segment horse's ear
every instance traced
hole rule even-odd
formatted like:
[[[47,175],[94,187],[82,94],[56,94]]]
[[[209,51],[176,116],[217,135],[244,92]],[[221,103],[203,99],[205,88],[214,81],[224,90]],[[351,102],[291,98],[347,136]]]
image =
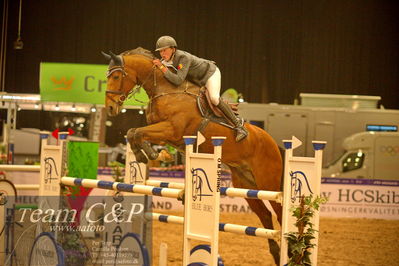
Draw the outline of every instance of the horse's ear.
[[[115,65],[120,66],[124,65],[123,64],[123,63],[120,56],[115,55],[112,51],[109,51],[111,57],[115,64]]]
[[[111,60],[111,55],[104,53],[106,52],[101,51],[102,55],[109,61]]]

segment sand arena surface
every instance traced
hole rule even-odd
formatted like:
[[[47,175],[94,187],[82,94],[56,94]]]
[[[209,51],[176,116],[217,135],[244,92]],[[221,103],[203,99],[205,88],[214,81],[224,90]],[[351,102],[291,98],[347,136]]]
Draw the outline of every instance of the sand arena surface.
[[[344,266],[361,265],[399,265],[399,221],[370,219],[336,218],[321,218],[318,260],[318,265],[325,266],[346,265]],[[219,253],[222,257],[226,266],[262,266],[275,265],[272,257],[268,250],[267,239],[222,232],[219,235]],[[153,255],[152,265],[159,265],[159,247],[162,242],[168,243],[168,266],[182,266],[183,232],[183,225],[167,224],[159,222],[153,222],[153,245],[152,249]],[[31,225],[26,224],[23,228],[16,226],[17,261],[16,265],[28,265],[30,251],[35,235],[35,224]],[[242,214],[230,214],[222,213],[220,221],[226,223],[231,223],[250,226],[260,227],[261,225],[254,213]],[[89,260],[85,265],[102,265]],[[182,213],[172,212],[168,213],[164,212],[166,214],[182,216]],[[26,234],[18,241],[21,232],[27,230]],[[87,239],[86,244],[90,244],[94,239]],[[101,242],[102,238],[96,240]]]
[[[318,265],[399,265],[399,221],[368,219],[338,218],[320,218],[320,235],[319,244]],[[262,238],[239,235],[222,232],[219,235],[219,254],[221,255],[226,266],[275,265],[272,256],[269,254],[267,240]],[[165,242],[168,246],[168,266],[178,265],[182,265],[182,246],[183,225],[168,224],[157,222],[153,222],[153,258],[152,265],[158,265],[160,243]],[[222,214],[220,221],[226,223],[232,223],[244,225],[260,227],[261,225],[254,213],[249,214]],[[182,215],[182,213],[165,213],[175,215]]]

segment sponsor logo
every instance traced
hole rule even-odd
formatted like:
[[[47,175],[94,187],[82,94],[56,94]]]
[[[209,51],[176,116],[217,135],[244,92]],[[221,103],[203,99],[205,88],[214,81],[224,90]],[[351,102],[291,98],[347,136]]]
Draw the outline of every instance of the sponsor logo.
[[[387,145],[388,146],[382,145],[379,149],[382,154],[392,156],[397,156],[395,155],[399,154],[399,146],[395,146]]]
[[[52,75],[51,80],[55,87],[52,89],[57,90],[70,90],[72,89],[72,85],[75,79],[75,77],[71,77],[69,80],[65,77],[60,77],[62,78],[58,79],[53,76]]]

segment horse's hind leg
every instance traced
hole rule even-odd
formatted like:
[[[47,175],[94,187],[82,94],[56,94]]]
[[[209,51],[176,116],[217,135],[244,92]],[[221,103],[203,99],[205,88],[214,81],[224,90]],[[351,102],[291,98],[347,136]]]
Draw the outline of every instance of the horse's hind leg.
[[[235,187],[241,188],[256,189],[256,183],[253,175],[251,170],[247,169],[241,168],[230,167],[232,174],[232,180]],[[246,199],[252,211],[257,215],[261,222],[264,227],[268,229],[273,229],[272,213],[269,211],[263,201],[258,199]],[[269,250],[273,257],[276,264],[279,264],[280,257],[279,252],[280,254],[280,249],[277,243],[274,239],[268,239],[269,246]]]
[[[266,206],[263,202],[262,200],[254,199],[246,199],[252,211],[256,212],[255,213],[259,218],[262,224],[265,228],[272,229],[273,227],[272,217],[272,213],[268,210]],[[277,265],[279,265],[280,257],[280,248],[276,241],[273,239],[268,239],[269,249],[269,250],[273,257],[276,264]]]
[[[282,224],[282,208],[281,204],[274,201],[269,201],[269,202],[273,209],[276,214],[277,218],[278,221],[281,226]]]

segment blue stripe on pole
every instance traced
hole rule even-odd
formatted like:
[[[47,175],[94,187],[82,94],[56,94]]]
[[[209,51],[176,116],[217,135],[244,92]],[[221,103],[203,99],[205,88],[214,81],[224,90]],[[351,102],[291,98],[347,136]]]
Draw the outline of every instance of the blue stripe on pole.
[[[220,194],[222,195],[226,195],[226,192],[228,188],[226,187],[221,187],[220,190]]]
[[[163,188],[168,188],[169,186],[169,182],[161,182],[159,186]]]
[[[168,223],[168,215],[160,215],[158,219],[160,222]]]
[[[258,198],[258,195],[259,191],[257,190],[249,190],[247,193],[247,197],[250,198]]]
[[[113,188],[113,186],[114,182],[106,181],[100,181],[97,183],[97,187],[100,188],[104,189],[108,189],[112,190]]]
[[[250,226],[246,227],[245,232],[246,235],[256,236],[256,232],[257,228],[255,227],[248,227]]]
[[[156,187],[152,189],[152,194],[158,196],[162,196],[162,189],[164,188],[160,188]]]
[[[134,185],[131,184],[119,183],[116,188],[117,188],[118,191],[132,192],[133,190]]]
[[[219,231],[225,231],[225,224],[223,223],[219,223]]]
[[[84,179],[75,179],[74,182],[75,185],[80,186],[82,185],[82,180]]]

